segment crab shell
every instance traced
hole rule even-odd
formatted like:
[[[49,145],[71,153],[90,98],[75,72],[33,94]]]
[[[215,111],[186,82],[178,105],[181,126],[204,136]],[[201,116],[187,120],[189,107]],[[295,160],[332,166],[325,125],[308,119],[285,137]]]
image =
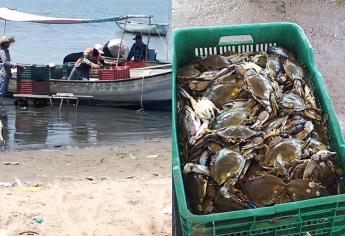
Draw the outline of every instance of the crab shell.
[[[207,70],[222,69],[228,66],[229,64],[229,62],[227,58],[219,55],[212,55],[205,58],[199,58],[194,61],[196,68],[200,69],[201,70]]]
[[[239,109],[234,109],[220,113],[214,121],[211,127],[214,129],[219,129],[227,127],[233,125],[240,125],[244,123],[248,116],[248,112],[246,109],[242,108],[237,108]]]
[[[187,65],[178,70],[177,75],[179,80],[185,80],[194,79],[199,76],[200,76],[200,71],[197,69],[192,65]]]
[[[304,180],[300,179],[298,180],[294,180],[289,182],[286,189],[287,193],[293,201],[297,201],[309,199],[323,196],[328,195],[326,188],[315,182],[308,180]]]
[[[186,174],[186,190],[187,196],[189,200],[191,211],[196,214],[201,214],[202,212],[202,206],[206,193],[208,178],[204,175],[192,172]]]
[[[268,206],[276,203],[280,201],[281,196],[283,195],[286,184],[282,180],[275,176],[271,175],[263,175],[265,176],[260,176],[246,179],[240,182],[239,186],[242,191],[249,199],[255,203],[260,206]]]
[[[270,96],[273,91],[273,88],[271,82],[262,75],[258,73],[253,70],[247,70],[244,76],[245,80],[246,88],[254,97],[255,98],[259,100],[269,101],[270,100]]]
[[[285,71],[289,78],[290,77],[292,79],[303,79],[304,75],[303,68],[299,66],[288,60],[287,59],[283,65]]]
[[[227,148],[224,148],[216,154],[215,159],[215,161],[213,167],[213,178],[217,183],[221,185],[227,181],[233,185],[236,183],[244,167],[245,163],[245,159],[242,155]]]
[[[301,158],[302,154],[302,146],[300,141],[296,139],[288,139],[283,141],[268,149],[265,155],[262,165],[268,167],[280,166],[284,166],[285,163],[290,163],[295,160]]]
[[[249,207],[248,206],[245,201],[248,201],[245,196],[237,191],[238,192],[233,192],[225,187],[222,187],[219,191],[215,199],[214,205],[219,212],[224,212],[238,210],[246,209]]]
[[[236,99],[240,93],[243,89],[243,83],[239,82],[239,83],[228,82],[224,82],[224,83],[210,87],[205,93],[205,96],[210,100],[219,108],[221,108],[224,104],[230,100]]]
[[[302,111],[308,107],[307,104],[304,99],[300,96],[293,92],[289,92],[289,93],[284,94],[279,104],[283,109],[286,109],[292,111]]]
[[[232,125],[225,128],[219,130],[215,133],[227,142],[244,142],[255,136],[260,134],[260,133],[251,129],[246,126],[242,125]]]

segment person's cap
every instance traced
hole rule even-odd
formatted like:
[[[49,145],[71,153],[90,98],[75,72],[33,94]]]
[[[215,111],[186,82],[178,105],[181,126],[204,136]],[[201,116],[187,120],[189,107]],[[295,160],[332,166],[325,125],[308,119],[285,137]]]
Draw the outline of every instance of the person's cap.
[[[8,42],[12,43],[16,41],[15,40],[13,36],[2,36],[0,39],[0,44],[2,44]]]
[[[94,48],[98,50],[99,54],[104,54],[103,47],[101,44],[97,43],[98,44],[95,44]]]
[[[140,34],[136,34],[135,38],[133,38],[133,40],[142,39],[142,36]]]

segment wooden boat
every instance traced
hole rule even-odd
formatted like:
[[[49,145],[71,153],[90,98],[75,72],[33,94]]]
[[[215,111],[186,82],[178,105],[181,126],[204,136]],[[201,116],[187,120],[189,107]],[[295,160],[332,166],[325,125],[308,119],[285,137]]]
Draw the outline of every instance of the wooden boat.
[[[99,80],[97,76],[91,75],[90,81],[59,79],[50,80],[50,90],[51,94],[64,93],[71,93],[79,95],[93,96],[88,100],[92,100],[96,104],[100,103],[115,106],[139,106],[143,105],[168,104],[171,100],[171,64],[162,64],[148,67],[130,69],[130,78],[118,80]],[[9,93],[17,93],[17,81],[14,75],[9,84]]]
[[[126,32],[133,33],[139,33],[148,35],[149,33],[152,35],[157,35],[164,36],[167,34],[168,30],[168,24],[148,24],[137,22],[129,22],[129,20],[126,24],[126,28],[124,29],[124,22],[122,22],[116,21],[115,23],[123,30]]]
[[[78,95],[92,96],[93,101],[111,102],[111,105],[118,106],[142,105],[166,102],[170,103],[171,97],[171,64],[155,62],[152,64],[147,63],[144,67],[140,68],[131,69],[130,73],[131,77],[120,80],[99,80],[98,77],[92,77],[87,81],[70,81],[66,79],[57,79],[49,80],[51,94],[64,93],[71,93]],[[44,24],[74,24],[91,23],[116,22],[132,19],[149,19],[149,24],[131,22],[127,24],[122,34],[122,39],[125,31],[147,33],[150,31],[154,34],[166,35],[168,26],[163,24],[150,24],[152,16],[140,15],[136,15],[118,16],[105,18],[95,19],[62,18],[43,16],[18,11],[11,9],[0,7],[0,19],[7,21],[30,22]],[[17,79],[11,79],[9,85],[9,92],[17,93]],[[6,29],[6,23],[5,26],[4,33]]]

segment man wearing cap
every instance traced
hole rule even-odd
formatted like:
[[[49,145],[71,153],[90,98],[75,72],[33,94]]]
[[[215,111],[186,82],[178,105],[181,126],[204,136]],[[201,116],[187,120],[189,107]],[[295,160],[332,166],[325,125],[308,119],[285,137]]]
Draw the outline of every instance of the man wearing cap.
[[[90,68],[96,69],[100,69],[100,64],[107,65],[116,65],[116,63],[114,62],[105,62],[96,48],[86,48],[84,52],[83,57],[79,58],[77,61],[68,78],[68,80],[89,80]]]
[[[137,34],[133,40],[137,41],[132,45],[132,46],[129,54],[127,58],[127,60],[131,60],[134,56],[134,61],[139,61],[146,60],[148,51],[147,45],[142,42],[142,36],[139,34]]]
[[[8,87],[9,81],[12,75],[11,74],[11,69],[14,68],[20,68],[23,66],[16,64],[12,64],[11,61],[10,54],[8,49],[11,44],[15,42],[15,41],[14,37],[2,36],[0,39],[0,96],[1,98],[5,96],[8,90]]]

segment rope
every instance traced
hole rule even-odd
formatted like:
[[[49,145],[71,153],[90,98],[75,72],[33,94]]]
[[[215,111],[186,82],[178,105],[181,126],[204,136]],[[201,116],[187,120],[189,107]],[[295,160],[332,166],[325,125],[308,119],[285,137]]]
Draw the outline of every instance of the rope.
[[[145,76],[146,75],[142,76],[142,81],[141,96],[140,100],[141,108],[138,110],[137,111],[145,112],[144,111],[143,100],[144,86],[144,80]]]
[[[169,58],[168,40],[166,36],[166,43],[163,43],[166,48],[167,52],[167,62]],[[164,40],[162,36],[160,34],[157,27],[156,26],[156,31],[160,39],[160,40],[164,42]]]

